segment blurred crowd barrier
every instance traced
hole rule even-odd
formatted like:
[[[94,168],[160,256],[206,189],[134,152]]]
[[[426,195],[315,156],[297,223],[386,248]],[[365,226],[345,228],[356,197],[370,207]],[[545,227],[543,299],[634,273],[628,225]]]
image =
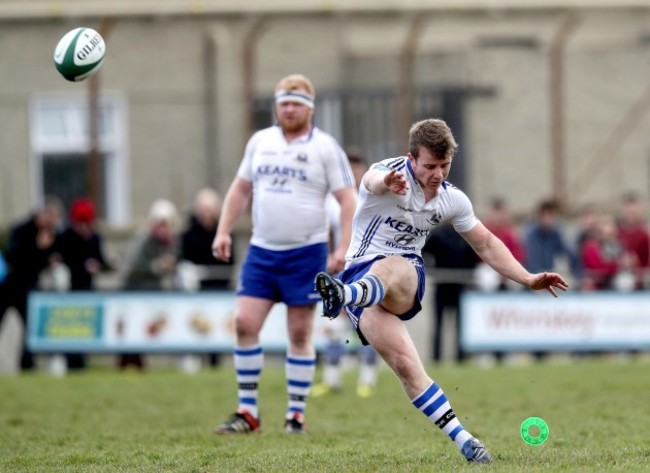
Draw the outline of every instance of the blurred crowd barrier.
[[[616,275],[611,289],[598,291],[590,290],[572,289],[556,298],[543,291],[534,292],[512,283],[504,285],[501,277],[488,266],[481,264],[472,270],[462,270],[429,268],[429,276],[434,282],[434,287],[444,289],[446,284],[459,284],[464,288],[460,298],[456,316],[459,317],[458,342],[464,354],[545,353],[558,352],[581,353],[631,352],[650,351],[650,292],[647,288],[650,281],[650,271],[645,271],[641,274],[623,270]],[[583,274],[587,278],[593,275]]]

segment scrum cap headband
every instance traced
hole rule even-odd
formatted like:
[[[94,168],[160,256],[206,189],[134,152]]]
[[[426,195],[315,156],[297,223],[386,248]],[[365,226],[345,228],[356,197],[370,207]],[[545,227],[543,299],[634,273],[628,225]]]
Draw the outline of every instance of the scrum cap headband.
[[[293,91],[279,90],[275,95],[275,103],[278,104],[288,102],[297,102],[307,106],[308,107],[314,109],[314,101],[312,97],[306,93]]]

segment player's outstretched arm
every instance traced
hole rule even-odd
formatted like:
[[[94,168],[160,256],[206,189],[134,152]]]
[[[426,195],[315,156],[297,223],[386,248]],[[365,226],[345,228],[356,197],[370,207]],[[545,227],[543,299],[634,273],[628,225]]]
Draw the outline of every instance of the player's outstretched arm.
[[[481,259],[502,275],[533,290],[540,290],[545,289],[557,298],[557,289],[564,291],[568,289],[568,284],[560,274],[548,272],[535,274],[529,273],[514,257],[502,241],[486,228],[480,221],[472,230],[461,234],[477,253]]]

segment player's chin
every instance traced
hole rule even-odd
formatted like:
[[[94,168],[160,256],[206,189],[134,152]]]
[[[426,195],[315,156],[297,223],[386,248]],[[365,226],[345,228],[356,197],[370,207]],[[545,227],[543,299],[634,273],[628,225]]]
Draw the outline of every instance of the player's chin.
[[[303,125],[299,120],[295,119],[285,119],[280,121],[281,128],[289,132],[294,132],[299,131],[302,127]]]

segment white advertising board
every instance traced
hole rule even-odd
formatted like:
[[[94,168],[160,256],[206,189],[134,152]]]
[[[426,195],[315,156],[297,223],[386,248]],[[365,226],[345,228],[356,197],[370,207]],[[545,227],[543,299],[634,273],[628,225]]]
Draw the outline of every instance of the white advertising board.
[[[34,293],[30,295],[28,315],[28,335],[27,342],[32,350],[44,352],[68,351],[105,352],[137,351],[142,352],[211,352],[232,350],[235,340],[234,316],[235,294],[230,292],[208,293],[140,292],[122,293]],[[262,346],[269,350],[285,350],[287,345],[286,308],[285,304],[276,304],[267,319],[260,336]],[[317,315],[314,342],[319,350],[325,343],[325,331],[332,322]]]
[[[557,299],[545,292],[497,293],[486,293],[470,292],[463,295],[461,302],[461,345],[468,352],[493,351],[542,351],[563,350],[580,351],[630,349],[650,349],[650,293],[617,293],[613,292],[595,293],[561,293]]]

